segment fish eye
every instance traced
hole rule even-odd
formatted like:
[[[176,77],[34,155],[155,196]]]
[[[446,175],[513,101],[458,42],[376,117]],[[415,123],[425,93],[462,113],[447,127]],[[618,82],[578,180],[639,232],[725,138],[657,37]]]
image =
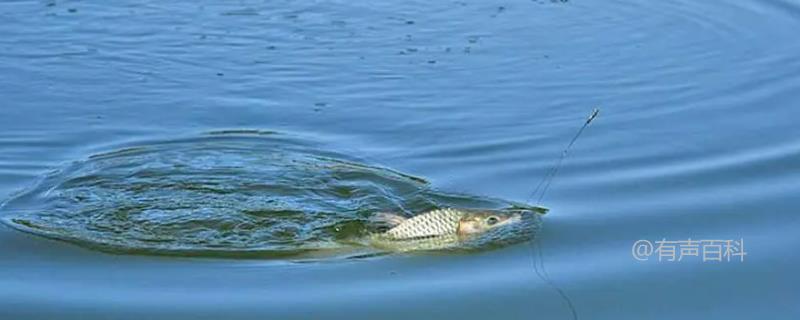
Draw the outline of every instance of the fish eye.
[[[486,222],[488,225],[492,225],[496,224],[499,220],[498,218],[494,216],[491,216],[487,218]]]

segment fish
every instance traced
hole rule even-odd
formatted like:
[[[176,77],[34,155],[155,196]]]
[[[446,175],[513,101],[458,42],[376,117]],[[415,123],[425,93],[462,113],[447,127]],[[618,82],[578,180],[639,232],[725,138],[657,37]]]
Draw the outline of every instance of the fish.
[[[515,224],[523,220],[520,212],[506,212],[498,210],[478,210],[447,208],[441,208],[428,211],[410,218],[390,213],[378,213],[372,219],[390,226],[390,230],[372,235],[370,242],[374,247],[396,251],[437,250],[435,249],[455,248],[464,243],[498,228]]]

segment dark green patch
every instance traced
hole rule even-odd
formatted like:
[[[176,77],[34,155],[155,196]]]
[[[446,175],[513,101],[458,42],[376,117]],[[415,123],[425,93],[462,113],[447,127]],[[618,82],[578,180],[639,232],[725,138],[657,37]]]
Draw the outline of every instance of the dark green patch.
[[[359,243],[357,239],[375,232],[367,222],[372,214],[381,211],[410,215],[441,207],[498,209],[512,207],[512,203],[480,197],[442,193],[431,189],[426,180],[384,168],[360,163],[352,157],[327,151],[314,143],[259,130],[227,130],[212,132],[204,136],[171,141],[156,141],[96,155],[47,176],[36,188],[13,199],[5,205],[3,212],[11,213],[2,220],[20,230],[110,252],[121,253],[250,258],[284,257],[336,249]]]

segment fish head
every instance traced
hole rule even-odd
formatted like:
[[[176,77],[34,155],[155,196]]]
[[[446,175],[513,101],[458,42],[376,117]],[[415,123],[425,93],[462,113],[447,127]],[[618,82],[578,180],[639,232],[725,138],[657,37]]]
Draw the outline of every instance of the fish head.
[[[471,212],[465,215],[460,219],[457,231],[459,236],[466,236],[484,233],[487,231],[521,221],[521,215],[518,213],[512,213],[492,211],[482,211],[478,212]]]

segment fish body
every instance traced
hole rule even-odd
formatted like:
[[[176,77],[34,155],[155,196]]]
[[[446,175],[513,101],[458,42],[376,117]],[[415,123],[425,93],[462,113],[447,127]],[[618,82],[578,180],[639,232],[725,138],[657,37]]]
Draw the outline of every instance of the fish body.
[[[405,220],[398,225],[382,234],[387,238],[399,240],[408,239],[428,238],[438,236],[453,235],[457,234],[459,224],[461,220],[467,213],[460,210],[445,208],[430,211]]]
[[[396,251],[433,250],[458,247],[466,242],[501,226],[505,226],[520,221],[520,213],[511,214],[495,211],[477,211],[461,209],[444,208],[432,210],[410,218],[385,213],[377,215],[377,219],[388,223],[394,226],[386,232],[375,234],[371,237],[370,242],[374,247]]]

